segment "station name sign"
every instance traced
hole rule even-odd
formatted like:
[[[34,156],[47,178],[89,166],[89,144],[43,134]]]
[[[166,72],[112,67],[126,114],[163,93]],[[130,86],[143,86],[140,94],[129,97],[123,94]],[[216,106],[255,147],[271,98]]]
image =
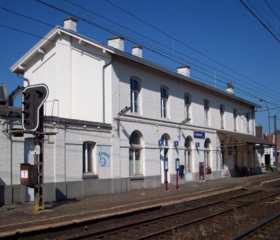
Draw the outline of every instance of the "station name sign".
[[[206,139],[205,138],[205,133],[203,132],[194,132],[194,138]]]

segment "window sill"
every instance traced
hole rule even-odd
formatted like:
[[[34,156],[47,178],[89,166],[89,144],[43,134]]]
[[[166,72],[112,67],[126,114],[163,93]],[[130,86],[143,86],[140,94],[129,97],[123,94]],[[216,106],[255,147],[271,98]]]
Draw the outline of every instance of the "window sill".
[[[144,178],[144,176],[142,175],[131,175],[130,178],[132,180],[143,180]]]
[[[82,179],[96,178],[98,178],[98,175],[94,173],[84,173],[82,177]]]

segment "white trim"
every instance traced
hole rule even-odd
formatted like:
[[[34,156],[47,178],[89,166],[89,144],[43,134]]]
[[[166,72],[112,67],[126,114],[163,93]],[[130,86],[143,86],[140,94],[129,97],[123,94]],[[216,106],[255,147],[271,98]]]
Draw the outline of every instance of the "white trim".
[[[112,50],[102,47],[101,46],[90,41],[77,36],[61,29],[56,29],[51,35],[44,39],[44,38],[41,39],[42,43],[40,44],[31,52],[22,60],[13,68],[10,70],[13,72],[15,72],[17,68],[21,65],[29,58],[35,53],[37,53],[39,48],[43,48],[41,47],[45,45],[46,41],[47,42],[53,37],[57,34],[60,35],[64,34],[68,34],[68,35],[80,40],[81,41],[85,44],[86,43],[97,47],[107,51],[107,52],[114,53]],[[24,70],[26,69],[21,69]]]

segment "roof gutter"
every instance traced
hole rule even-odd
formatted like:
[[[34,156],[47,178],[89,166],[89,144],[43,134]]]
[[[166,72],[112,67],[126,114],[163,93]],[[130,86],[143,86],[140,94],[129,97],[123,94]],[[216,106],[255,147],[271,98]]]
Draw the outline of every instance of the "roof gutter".
[[[109,62],[103,66],[102,73],[102,80],[103,96],[103,123],[105,123],[105,68],[112,64],[115,60],[117,60],[119,56],[118,55]]]
[[[19,76],[19,74],[17,74],[17,78],[18,77],[22,79],[27,82],[27,86],[31,85],[30,84],[30,83],[29,79]]]

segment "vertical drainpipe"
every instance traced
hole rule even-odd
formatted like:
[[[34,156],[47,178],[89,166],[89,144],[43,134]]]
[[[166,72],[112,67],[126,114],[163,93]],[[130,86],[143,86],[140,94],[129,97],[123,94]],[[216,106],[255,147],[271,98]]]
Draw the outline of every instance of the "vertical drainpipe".
[[[116,57],[109,62],[103,66],[102,73],[102,79],[103,95],[103,123],[105,123],[105,68],[110,65],[116,60],[117,60],[119,56],[117,55]]]

